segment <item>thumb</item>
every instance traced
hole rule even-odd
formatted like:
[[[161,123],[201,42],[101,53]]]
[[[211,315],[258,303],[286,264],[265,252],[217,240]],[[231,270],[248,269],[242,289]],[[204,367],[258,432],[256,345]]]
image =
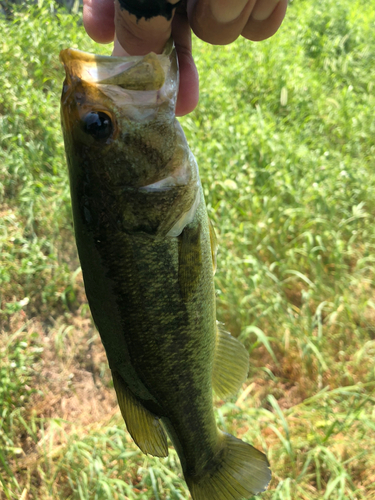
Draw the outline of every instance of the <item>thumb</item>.
[[[114,55],[125,55],[121,48],[128,54],[133,55],[143,55],[152,51],[160,54],[171,35],[171,25],[174,14],[175,6],[179,0],[146,0],[142,1],[126,0],[115,0],[115,29],[117,41],[115,45]]]

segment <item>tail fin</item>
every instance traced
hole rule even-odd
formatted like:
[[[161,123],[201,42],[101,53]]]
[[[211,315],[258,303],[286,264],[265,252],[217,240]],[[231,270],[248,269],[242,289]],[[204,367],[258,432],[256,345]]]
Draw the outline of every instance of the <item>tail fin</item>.
[[[223,441],[221,450],[206,467],[203,473],[198,476],[190,476],[186,473],[185,478],[187,483],[193,500],[236,500],[249,497],[257,494],[265,490],[269,483],[271,478],[271,473],[268,461],[265,455],[250,445],[231,435],[222,433],[222,437]]]

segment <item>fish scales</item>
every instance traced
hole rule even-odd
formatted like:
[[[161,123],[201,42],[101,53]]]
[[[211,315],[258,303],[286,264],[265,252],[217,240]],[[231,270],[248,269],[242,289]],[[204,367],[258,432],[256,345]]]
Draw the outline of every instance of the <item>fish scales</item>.
[[[129,432],[142,451],[157,456],[166,456],[168,452],[165,429],[176,448],[193,500],[237,499],[262,492],[271,478],[266,456],[248,444],[220,431],[216,425],[212,401],[212,387],[223,397],[237,391],[247,374],[248,356],[242,345],[216,324],[214,280],[215,238],[208,218],[197,166],[181,128],[173,115],[178,86],[178,74],[175,50],[170,45],[164,54],[122,58],[95,56],[71,49],[63,51],[60,56],[66,70],[62,99],[62,125],[69,172],[75,235],[89,305],[108,357],[120,408]]]

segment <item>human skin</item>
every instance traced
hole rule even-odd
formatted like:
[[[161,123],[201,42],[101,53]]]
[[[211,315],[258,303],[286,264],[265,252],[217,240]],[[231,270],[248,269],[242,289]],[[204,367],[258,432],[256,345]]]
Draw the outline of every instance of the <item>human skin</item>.
[[[118,0],[84,0],[83,20],[86,31],[91,38],[100,43],[109,43],[114,41],[113,55],[143,55],[152,51],[160,53],[171,35],[174,40],[179,60],[180,76],[180,85],[176,108],[176,116],[182,116],[191,112],[197,106],[199,95],[199,85],[198,74],[192,55],[191,30],[204,41],[216,45],[230,44],[240,36],[252,41],[260,41],[270,37],[278,30],[285,16],[288,0],[187,0],[178,5],[170,21],[161,15],[147,20],[143,18],[137,20],[136,16],[121,8]],[[178,0],[168,0],[173,4]]]

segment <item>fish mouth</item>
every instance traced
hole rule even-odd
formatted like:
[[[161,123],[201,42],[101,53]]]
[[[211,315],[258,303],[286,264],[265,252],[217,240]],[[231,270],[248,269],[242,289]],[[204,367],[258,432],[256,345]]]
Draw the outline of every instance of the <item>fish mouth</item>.
[[[65,67],[67,78],[71,80],[79,79],[91,84],[115,85],[127,90],[144,91],[157,91],[161,89],[165,83],[170,71],[177,72],[177,63],[173,41],[171,38],[167,43],[162,54],[156,54],[152,52],[144,56],[132,56],[118,57],[98,55],[91,54],[80,50],[71,48],[60,51],[60,60]],[[170,64],[174,62],[175,60],[176,64]]]

